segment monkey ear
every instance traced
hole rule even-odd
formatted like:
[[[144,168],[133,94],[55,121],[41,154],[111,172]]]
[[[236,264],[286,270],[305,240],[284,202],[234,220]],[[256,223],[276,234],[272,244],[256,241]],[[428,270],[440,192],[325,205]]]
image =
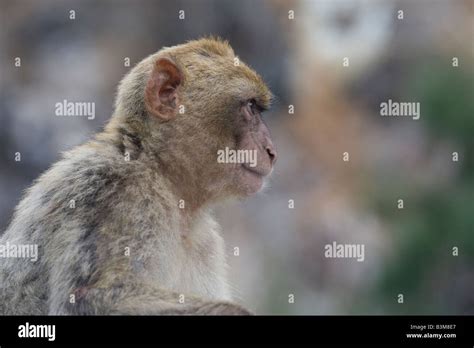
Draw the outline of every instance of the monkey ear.
[[[165,121],[172,119],[177,114],[179,97],[178,99],[178,88],[181,84],[183,79],[181,71],[174,62],[167,58],[160,58],[155,62],[152,73],[147,83],[145,91],[145,103],[147,111],[153,115]]]

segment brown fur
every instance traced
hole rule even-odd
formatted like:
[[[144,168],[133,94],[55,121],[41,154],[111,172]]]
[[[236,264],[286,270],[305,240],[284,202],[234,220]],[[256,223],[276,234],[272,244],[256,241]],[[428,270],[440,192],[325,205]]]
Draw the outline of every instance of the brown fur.
[[[231,302],[231,295],[226,282],[225,248],[217,224],[210,214],[210,206],[229,196],[245,196],[258,190],[261,181],[271,170],[275,157],[268,131],[259,115],[246,120],[240,116],[246,100],[255,100],[263,109],[269,106],[271,94],[259,76],[243,63],[234,67],[234,52],[226,42],[210,38],[163,49],[140,62],[120,83],[113,116],[103,132],[90,141],[64,154],[64,158],[43,174],[27,192],[17,207],[12,222],[0,239],[0,244],[38,244],[40,258],[35,262],[25,259],[4,258],[0,265],[0,314],[248,314],[247,310]],[[235,164],[216,164],[216,151],[225,147],[257,149],[259,164],[252,173]],[[176,109],[182,104],[186,112],[180,115]],[[182,199],[185,209],[178,207]],[[72,199],[76,207],[69,207]]]

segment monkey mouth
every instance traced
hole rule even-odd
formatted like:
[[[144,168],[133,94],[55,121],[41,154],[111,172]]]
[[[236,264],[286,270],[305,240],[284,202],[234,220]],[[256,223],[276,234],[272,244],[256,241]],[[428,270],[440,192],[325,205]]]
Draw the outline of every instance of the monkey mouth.
[[[264,177],[268,175],[268,172],[257,168],[258,167],[251,167],[247,165],[243,164],[242,165],[242,169],[243,167],[246,171],[251,172],[251,173],[260,177]]]

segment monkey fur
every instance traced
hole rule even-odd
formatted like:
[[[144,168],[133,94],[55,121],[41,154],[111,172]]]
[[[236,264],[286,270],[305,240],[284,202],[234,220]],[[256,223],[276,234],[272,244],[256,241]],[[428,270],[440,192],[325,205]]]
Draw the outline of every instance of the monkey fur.
[[[138,63],[123,79],[118,88],[114,112],[105,129],[88,142],[65,153],[61,159],[35,181],[16,208],[10,225],[0,238],[0,245],[38,245],[38,260],[33,262],[27,258],[0,258],[0,315],[69,315],[250,314],[248,310],[233,302],[226,278],[226,252],[218,225],[211,215],[211,207],[227,197],[244,197],[258,191],[267,175],[271,172],[276,156],[268,131],[259,113],[270,106],[272,95],[260,76],[237,58],[228,43],[219,39],[205,38],[161,50]],[[216,151],[226,148],[257,150],[258,165],[254,168],[234,163],[216,163]]]

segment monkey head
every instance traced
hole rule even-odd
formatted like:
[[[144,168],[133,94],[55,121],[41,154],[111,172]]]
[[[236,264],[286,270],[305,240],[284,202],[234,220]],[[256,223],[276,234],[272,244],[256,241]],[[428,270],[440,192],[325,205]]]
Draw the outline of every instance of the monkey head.
[[[231,195],[246,196],[260,190],[266,177],[271,173],[277,156],[269,131],[262,117],[262,113],[269,108],[272,95],[260,76],[236,57],[228,42],[207,38],[164,49],[140,62],[122,81],[117,98],[116,115],[127,116],[129,128],[140,132],[144,149],[153,154],[154,160],[177,187],[184,186],[191,187],[195,195],[212,198]]]

